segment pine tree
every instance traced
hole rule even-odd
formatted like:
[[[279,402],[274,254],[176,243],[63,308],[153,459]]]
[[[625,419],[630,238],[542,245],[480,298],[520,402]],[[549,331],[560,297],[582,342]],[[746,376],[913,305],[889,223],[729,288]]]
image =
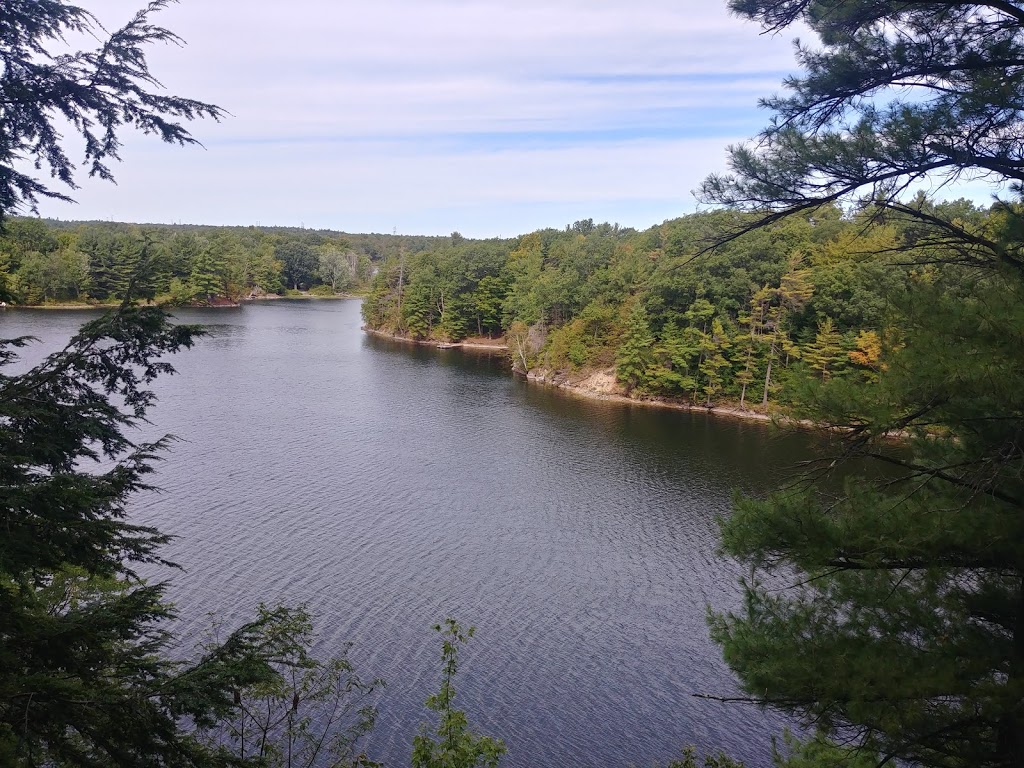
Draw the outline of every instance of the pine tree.
[[[716,318],[712,320],[710,333],[706,334],[701,348],[702,362],[699,369],[704,378],[703,390],[706,397],[705,405],[710,406],[714,395],[720,390],[724,379],[724,373],[730,364],[723,352],[733,346],[720,320]]]
[[[192,295],[203,301],[209,302],[224,293],[224,282],[221,276],[221,266],[211,253],[209,248],[203,248],[195,257],[192,262],[189,283]]]
[[[743,500],[723,527],[723,548],[750,568],[743,610],[711,618],[712,632],[752,699],[817,724],[829,735],[880,754],[879,761],[948,768],[1021,768],[1024,763],[1024,435],[1024,347],[1024,210],[1018,201],[997,203],[985,226],[960,215],[961,206],[937,206],[906,192],[911,183],[981,175],[1019,195],[1024,176],[1019,143],[1024,115],[1024,5],[1018,2],[920,3],[823,0],[732,0],[731,9],[775,32],[799,21],[819,36],[819,43],[797,49],[804,72],[786,81],[788,93],[765,101],[775,114],[756,145],[732,148],[732,175],[710,177],[702,187],[707,199],[761,210],[747,229],[841,200],[859,205],[866,216],[900,225],[905,261],[928,263],[890,297],[887,327],[900,328],[902,346],[883,339],[874,386],[837,376],[815,388],[796,414],[823,424],[843,426],[840,454],[824,463],[848,471],[844,458],[872,459],[886,466],[884,475],[848,478],[837,497],[813,486],[761,501]],[[779,590],[779,577],[794,586]]]
[[[803,356],[812,370],[817,373],[821,381],[826,381],[832,373],[831,369],[841,357],[843,351],[840,334],[835,330],[831,317],[826,317],[818,323],[818,327],[814,342],[804,351]]]
[[[754,381],[754,355],[756,347],[756,331],[761,321],[760,317],[756,322],[752,314],[741,314],[738,319],[739,327],[733,342],[737,349],[737,353],[744,363],[736,373],[735,380],[741,387],[740,406],[741,411],[746,409],[746,396],[748,388]]]
[[[641,302],[637,302],[631,311],[624,339],[619,349],[616,359],[616,370],[619,381],[625,383],[630,390],[643,388],[648,382],[650,369],[654,363],[653,352],[655,340],[650,328],[647,313]]]
[[[698,340],[694,339],[690,329],[680,329],[674,321],[670,321],[661,329],[660,338],[654,348],[654,354],[657,364],[651,372],[650,377],[655,385],[662,391],[674,395],[691,392],[696,387],[696,381],[692,372],[695,368],[701,352]]]
[[[851,477],[837,499],[811,488],[799,493],[791,489],[766,501],[743,500],[723,529],[723,548],[754,569],[743,611],[714,617],[711,630],[747,689],[757,699],[823,725],[836,735],[855,733],[864,747],[920,765],[1016,767],[1024,757],[1024,607],[1024,456],[1018,439],[1024,427],[1024,346],[1024,281],[999,278],[977,281],[962,277],[953,285],[912,286],[899,302],[905,346],[883,349],[877,384],[869,387],[847,378],[832,378],[796,413],[813,421],[846,426],[845,453],[886,463],[885,478]],[[795,587],[785,591],[769,585],[782,573]]]

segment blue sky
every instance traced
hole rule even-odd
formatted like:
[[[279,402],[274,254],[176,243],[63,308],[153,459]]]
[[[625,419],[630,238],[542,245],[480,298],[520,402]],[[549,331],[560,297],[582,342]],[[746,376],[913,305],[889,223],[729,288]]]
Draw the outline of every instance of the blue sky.
[[[195,123],[190,129],[206,148],[174,148],[143,137],[126,136],[122,165],[115,168],[118,185],[83,180],[75,205],[46,202],[40,213],[62,218],[217,224],[301,225],[354,231],[509,236],[590,217],[642,228],[697,209],[692,192],[708,173],[725,170],[726,146],[754,135],[768,117],[756,107],[757,98],[773,93],[793,66],[791,33],[775,38],[727,14],[724,2],[621,0],[377,0],[373,3],[320,0],[268,3],[231,0],[184,0],[156,17],[189,44],[152,50],[151,68],[171,92],[215,103],[232,113],[226,121]],[[141,0],[102,0],[86,4],[109,29],[117,26],[141,5]]]

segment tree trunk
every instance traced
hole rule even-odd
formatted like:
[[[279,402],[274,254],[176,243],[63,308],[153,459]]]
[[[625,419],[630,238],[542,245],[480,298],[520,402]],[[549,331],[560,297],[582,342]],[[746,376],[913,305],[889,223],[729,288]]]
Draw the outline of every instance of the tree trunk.
[[[770,350],[763,393],[762,406],[767,407],[768,403],[768,399],[771,373],[773,360],[775,352],[775,345],[773,340]]]

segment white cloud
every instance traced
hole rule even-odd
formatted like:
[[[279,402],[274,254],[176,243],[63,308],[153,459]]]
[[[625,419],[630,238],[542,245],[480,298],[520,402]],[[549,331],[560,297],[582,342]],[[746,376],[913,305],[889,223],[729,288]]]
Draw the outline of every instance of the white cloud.
[[[289,4],[186,0],[157,18],[189,42],[186,48],[167,47],[151,52],[152,69],[172,92],[220,104],[234,115],[221,124],[195,124],[191,129],[209,150],[179,150],[128,140],[116,187],[89,183],[75,195],[80,206],[44,205],[43,214],[65,217],[219,223],[303,223],[359,230],[386,219],[416,222],[417,231],[512,234],[513,220],[522,230],[559,223],[567,211],[618,205],[642,227],[694,206],[688,193],[706,173],[724,167],[724,145],[754,132],[766,117],[755,110],[756,97],[776,91],[781,73],[793,67],[789,42],[758,35],[757,28],[729,17],[723,4],[659,0],[523,0],[513,3],[484,0],[380,0],[374,3],[295,0]],[[142,0],[107,0],[93,10],[110,29],[129,16]],[[460,215],[488,231],[449,220]],[[429,209],[445,220],[434,223],[422,214]],[[545,205],[559,218],[548,220]]]

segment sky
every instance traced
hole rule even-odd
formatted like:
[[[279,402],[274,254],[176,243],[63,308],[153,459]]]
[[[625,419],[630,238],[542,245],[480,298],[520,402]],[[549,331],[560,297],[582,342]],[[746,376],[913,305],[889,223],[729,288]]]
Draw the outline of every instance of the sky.
[[[171,93],[215,103],[231,113],[223,122],[193,122],[189,130],[204,146],[182,148],[130,133],[124,134],[123,163],[114,168],[117,185],[81,177],[75,205],[44,201],[39,213],[49,217],[163,223],[302,226],[348,231],[507,237],[588,218],[641,228],[699,209],[693,191],[709,173],[726,171],[726,146],[753,137],[769,118],[756,101],[779,90],[784,75],[795,70],[791,30],[775,38],[727,13],[724,0],[378,0],[292,0],[287,3],[232,0],[182,0],[153,17],[187,41],[185,47],[161,46],[150,50],[151,69]],[[109,30],[121,26],[141,5],[141,0],[80,0]]]

